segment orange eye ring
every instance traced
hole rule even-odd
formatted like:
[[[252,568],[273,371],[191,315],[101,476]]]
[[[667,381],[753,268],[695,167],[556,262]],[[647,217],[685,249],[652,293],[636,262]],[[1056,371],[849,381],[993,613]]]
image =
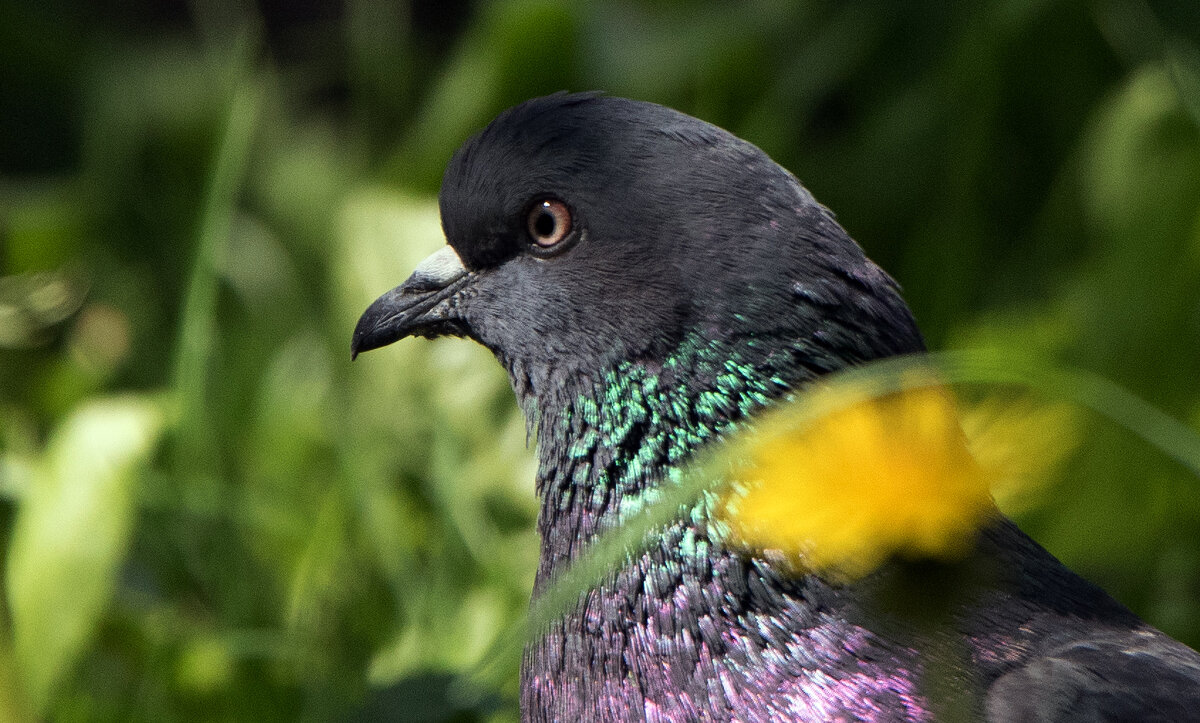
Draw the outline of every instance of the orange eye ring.
[[[527,230],[533,243],[538,249],[547,250],[554,248],[570,235],[572,227],[572,214],[566,204],[555,199],[545,199],[535,203],[528,212],[527,221]]]

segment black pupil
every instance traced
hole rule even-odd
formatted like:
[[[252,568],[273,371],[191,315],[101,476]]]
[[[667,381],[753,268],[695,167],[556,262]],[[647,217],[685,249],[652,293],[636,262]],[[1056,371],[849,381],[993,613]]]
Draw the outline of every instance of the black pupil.
[[[537,216],[534,223],[534,229],[537,235],[541,237],[551,237],[556,229],[556,220],[554,215],[547,210],[542,210]]]

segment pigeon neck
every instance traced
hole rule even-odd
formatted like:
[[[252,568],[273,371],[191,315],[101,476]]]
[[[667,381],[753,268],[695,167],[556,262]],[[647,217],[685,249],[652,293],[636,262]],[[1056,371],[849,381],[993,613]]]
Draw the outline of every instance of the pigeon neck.
[[[622,362],[598,378],[578,378],[554,404],[539,400],[538,487],[541,503],[538,524],[542,540],[542,573],[547,573],[575,555],[599,533],[611,528],[654,496],[654,489],[677,476],[681,464],[700,446],[811,374],[789,353],[760,354],[752,341],[739,344],[705,341],[691,338],[663,362]]]

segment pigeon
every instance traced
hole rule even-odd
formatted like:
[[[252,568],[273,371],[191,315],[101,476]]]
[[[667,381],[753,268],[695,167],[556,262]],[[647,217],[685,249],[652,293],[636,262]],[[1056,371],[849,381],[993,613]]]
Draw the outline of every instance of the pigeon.
[[[352,337],[353,356],[412,335],[468,337],[488,348],[506,370],[520,407],[536,430],[539,560],[535,598],[597,538],[654,498],[698,452],[824,374],[881,358],[924,352],[924,341],[893,279],[876,266],[799,181],[755,146],[701,120],[659,105],[593,93],[560,93],[524,102],[504,112],[458,150],[448,164],[438,200],[447,243],[363,312]],[[701,511],[658,528],[644,546],[580,596],[578,604],[527,643],[521,666],[520,705],[526,721],[1200,721],[1200,654],[1152,627],[1066,567],[999,513],[983,527],[968,558],[953,565],[896,560],[861,580],[841,581],[789,569],[768,556],[729,546]]]

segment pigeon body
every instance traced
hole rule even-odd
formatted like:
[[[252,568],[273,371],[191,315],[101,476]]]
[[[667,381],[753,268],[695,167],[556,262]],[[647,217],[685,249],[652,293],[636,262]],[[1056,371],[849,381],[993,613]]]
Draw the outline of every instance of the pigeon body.
[[[534,596],[592,541],[650,500],[695,451],[819,375],[872,359],[923,351],[923,341],[898,289],[799,182],[757,148],[709,124],[658,105],[590,94],[557,94],[512,107],[464,145],[448,165],[439,201],[448,245],[364,312],[353,337],[354,354],[412,335],[466,335],[488,347],[507,370],[519,403],[537,430],[540,559]],[[1000,515],[983,530],[973,555],[957,565],[895,563],[852,585],[789,572],[758,556],[727,548],[701,508],[661,531],[644,551],[584,594],[578,606],[527,647],[522,669],[521,702],[525,720],[914,721],[957,718],[1002,721],[1109,720],[1200,720],[1200,655],[1150,627],[1098,589],[1067,569]],[[937,625],[925,624],[913,610],[936,611]]]

